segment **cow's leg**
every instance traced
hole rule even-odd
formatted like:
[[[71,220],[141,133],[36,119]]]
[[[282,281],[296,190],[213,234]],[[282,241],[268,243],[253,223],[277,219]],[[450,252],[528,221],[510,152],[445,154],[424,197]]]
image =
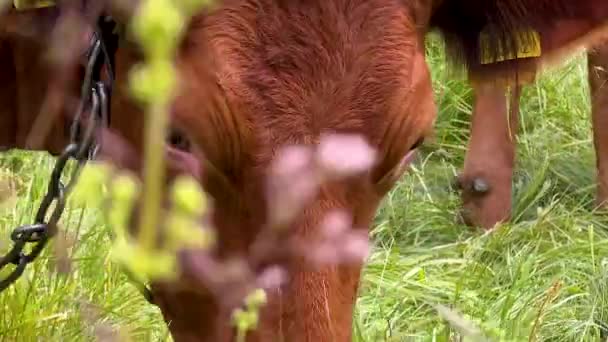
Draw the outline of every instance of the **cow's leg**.
[[[463,219],[468,224],[483,227],[487,229],[491,228],[498,222],[509,219],[511,211],[512,176],[515,156],[515,140],[519,101],[519,87],[513,92],[510,115],[507,104],[507,87],[486,83],[475,85],[476,101],[472,119],[471,136],[465,159],[464,171],[459,177],[457,181],[459,187],[462,192],[463,208]]]
[[[590,51],[588,56],[589,80],[591,89],[592,103],[592,117],[594,137],[594,142],[596,153],[597,179],[598,186],[597,191],[597,203],[604,206],[608,201],[608,43]]]
[[[0,37],[0,151],[14,147],[16,142],[16,137],[15,133],[16,129],[16,84],[13,57],[13,53],[9,39]]]

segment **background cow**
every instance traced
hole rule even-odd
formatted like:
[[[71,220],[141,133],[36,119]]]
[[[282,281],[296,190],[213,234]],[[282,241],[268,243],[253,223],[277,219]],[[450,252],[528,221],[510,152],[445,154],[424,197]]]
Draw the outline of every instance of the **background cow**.
[[[476,99],[472,119],[470,140],[465,160],[464,170],[457,180],[457,186],[461,190],[464,208],[462,215],[466,223],[487,228],[491,228],[498,222],[508,219],[511,213],[512,187],[512,179],[515,157],[516,134],[518,129],[519,101],[520,87],[512,87],[510,93],[504,86],[488,82],[481,82],[475,86]],[[602,205],[608,198],[608,149],[608,88],[606,84],[608,80],[608,45],[604,44],[590,49],[588,56],[588,75],[591,93],[593,133],[597,167],[597,204]],[[510,100],[510,106],[506,105]]]

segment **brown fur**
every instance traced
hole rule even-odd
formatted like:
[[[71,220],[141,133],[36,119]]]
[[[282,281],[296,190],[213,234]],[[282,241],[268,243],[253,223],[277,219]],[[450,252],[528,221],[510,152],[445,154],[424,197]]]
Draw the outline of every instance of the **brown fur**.
[[[198,172],[205,190],[215,199],[213,222],[219,233],[219,256],[225,258],[243,254],[266,219],[265,179],[269,174],[269,166],[280,147],[292,144],[315,145],[323,133],[360,133],[379,153],[379,160],[371,172],[347,181],[327,184],[291,228],[298,240],[313,241],[318,238],[317,224],[332,209],[345,209],[353,215],[355,226],[368,229],[380,201],[404,170],[401,160],[429,130],[435,115],[429,72],[424,60],[424,36],[431,26],[439,27],[449,37],[448,42],[460,41],[463,53],[474,71],[475,49],[471,44],[488,17],[497,17],[496,7],[487,3],[504,3],[528,6],[529,12],[506,11],[509,19],[495,26],[495,32],[508,37],[522,23],[547,32],[547,37],[558,37],[547,48],[552,51],[599,28],[605,14],[579,10],[573,16],[588,26],[576,26],[570,38],[563,38],[549,29],[560,20],[572,19],[567,13],[545,1],[501,1],[347,0],[226,0],[215,12],[198,16],[190,26],[177,60],[182,82],[179,95],[172,109],[172,120],[190,139],[202,170],[188,156],[178,155],[170,176],[180,172]],[[262,313],[260,329],[250,337],[249,341],[348,341],[351,337],[352,314],[362,265],[339,265],[315,270],[302,259],[289,264],[290,282],[284,287],[270,292],[269,304]],[[176,341],[230,341],[234,334],[228,323],[229,315],[205,289],[188,287],[184,280],[176,283],[156,283],[153,287],[155,297]],[[120,162],[126,168],[141,169],[141,162],[133,157],[141,156],[144,115],[126,92],[127,73],[140,56],[124,42],[117,56],[117,87],[114,94],[112,127],[133,146],[133,155],[122,155]],[[556,18],[546,16],[546,8],[534,7],[542,3],[554,11]]]
[[[0,128],[1,132],[0,145],[4,149],[16,146],[25,146],[25,137],[36,116],[33,112],[37,112],[44,97],[48,80],[48,72],[40,57],[44,49],[42,44],[31,36],[37,35],[29,30],[18,35],[16,33],[18,27],[31,27],[31,25],[23,25],[22,16],[18,16],[11,14],[2,15],[2,24],[0,28],[0,57],[1,61],[0,68]],[[44,147],[54,152],[58,152],[54,142],[49,142]],[[30,82],[37,79],[41,82]]]
[[[571,54],[574,49],[587,46],[607,36],[608,20],[608,2],[601,0],[573,1],[567,0],[467,0],[455,1],[445,0],[440,2],[439,8],[435,11],[431,19],[431,26],[437,28],[443,33],[452,62],[459,62],[468,67],[471,77],[485,81],[493,81],[497,76],[510,77],[513,70],[527,73],[536,72],[543,63],[559,61],[564,54]],[[540,34],[542,54],[541,58],[529,58],[503,63],[481,64],[480,60],[481,52],[479,42],[480,33],[485,30],[490,36],[490,52],[495,60],[497,49],[501,46],[509,53],[513,53],[529,46],[532,42],[530,34],[525,34],[523,40],[516,40],[516,32],[527,32],[532,29]]]
[[[509,95],[504,87],[488,83],[476,85],[475,90],[477,99],[475,103],[471,125],[471,135],[465,159],[463,174],[459,176],[458,182],[462,193],[463,206],[462,217],[467,224],[476,225],[491,228],[497,222],[508,219],[511,206],[511,182],[515,159],[515,143],[518,120],[518,90],[513,94]],[[476,179],[485,181],[490,187],[489,191],[483,194],[472,187]],[[507,107],[508,98],[512,98],[510,112]]]
[[[598,48],[590,50],[588,58],[589,78],[591,93],[593,134],[596,154],[597,178],[597,205],[605,206],[608,199],[608,41]]]
[[[214,222],[219,231],[220,255],[227,257],[244,253],[265,220],[265,182],[271,161],[280,147],[295,144],[315,144],[321,135],[332,132],[361,134],[381,152],[378,165],[371,173],[352,182],[328,185],[292,229],[302,240],[317,239],[316,226],[321,218],[331,210],[341,208],[353,213],[356,227],[369,227],[379,201],[401,174],[391,175],[405,154],[429,129],[435,114],[428,72],[410,12],[397,1],[257,1],[227,1],[216,13],[197,18],[192,25],[179,58],[183,79],[182,95],[176,102],[173,119],[186,133],[204,161],[203,184],[215,201]],[[345,341],[350,339],[352,314],[361,265],[328,267],[315,272],[301,260],[290,266],[293,273],[289,285],[270,293],[270,302],[262,317],[261,328],[251,339],[265,341]],[[219,323],[228,316],[209,295],[189,290],[180,290],[171,285],[157,284],[155,295],[176,340],[227,341],[232,334],[228,326]],[[121,114],[132,119],[140,115],[134,105],[127,113],[127,97],[119,92],[115,96],[115,105]],[[118,57],[118,77],[129,63]]]
[[[75,81],[80,78],[82,70],[69,69],[58,80],[49,50],[54,26],[59,16],[59,11],[55,8],[44,8],[33,11],[22,12],[12,11],[0,14],[0,149],[23,148],[47,151],[54,155],[59,154],[68,141],[70,119],[76,108],[80,87]],[[61,92],[65,85],[66,98],[52,103],[57,110],[56,115],[49,115],[48,93]],[[46,121],[43,136],[37,137],[37,144],[31,144],[30,135],[34,125],[40,125],[40,121]],[[88,35],[84,34],[82,38],[82,49],[76,51],[84,53]],[[63,49],[72,48],[65,39]]]

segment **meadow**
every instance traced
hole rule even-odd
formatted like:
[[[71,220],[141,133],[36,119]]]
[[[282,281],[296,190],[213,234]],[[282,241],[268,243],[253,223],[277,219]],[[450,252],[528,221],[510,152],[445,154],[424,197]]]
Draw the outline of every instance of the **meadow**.
[[[458,195],[450,185],[463,163],[473,99],[471,90],[462,77],[454,77],[444,63],[442,45],[431,39],[427,49],[439,112],[434,139],[426,143],[411,170],[385,200],[371,232],[374,248],[364,273],[354,321],[354,341],[460,341],[463,337],[460,331],[474,331],[462,326],[475,325],[490,341],[598,341],[608,330],[608,223],[605,216],[594,210],[594,155],[592,143],[586,61],[582,55],[545,74],[523,91],[514,193],[514,220],[488,233],[461,225],[456,219],[460,203]],[[117,341],[116,332],[137,341],[161,341],[170,340],[159,310],[148,303],[109,258],[110,232],[99,209],[81,207],[70,202],[61,222],[61,229],[73,244],[68,249],[71,262],[67,263],[52,243],[15,285],[0,295],[0,341]],[[16,226],[32,222],[53,165],[53,159],[41,153],[15,152],[0,154],[1,179],[0,188],[0,251],[8,249],[10,231]],[[461,312],[447,322],[437,311],[437,303]]]

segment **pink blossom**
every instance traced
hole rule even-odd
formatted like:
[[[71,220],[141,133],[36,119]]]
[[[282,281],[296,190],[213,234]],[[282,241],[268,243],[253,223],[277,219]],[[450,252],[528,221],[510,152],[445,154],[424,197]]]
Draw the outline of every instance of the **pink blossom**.
[[[367,171],[373,166],[376,156],[376,152],[365,140],[361,135],[347,134],[334,134],[321,137],[317,155],[317,160],[320,167],[327,176],[334,178],[338,178],[352,176]]]
[[[323,219],[320,225],[320,227],[323,233],[327,238],[332,239],[340,236],[346,232],[351,227],[352,223],[352,218],[346,211],[342,210],[334,210],[327,214]]]

